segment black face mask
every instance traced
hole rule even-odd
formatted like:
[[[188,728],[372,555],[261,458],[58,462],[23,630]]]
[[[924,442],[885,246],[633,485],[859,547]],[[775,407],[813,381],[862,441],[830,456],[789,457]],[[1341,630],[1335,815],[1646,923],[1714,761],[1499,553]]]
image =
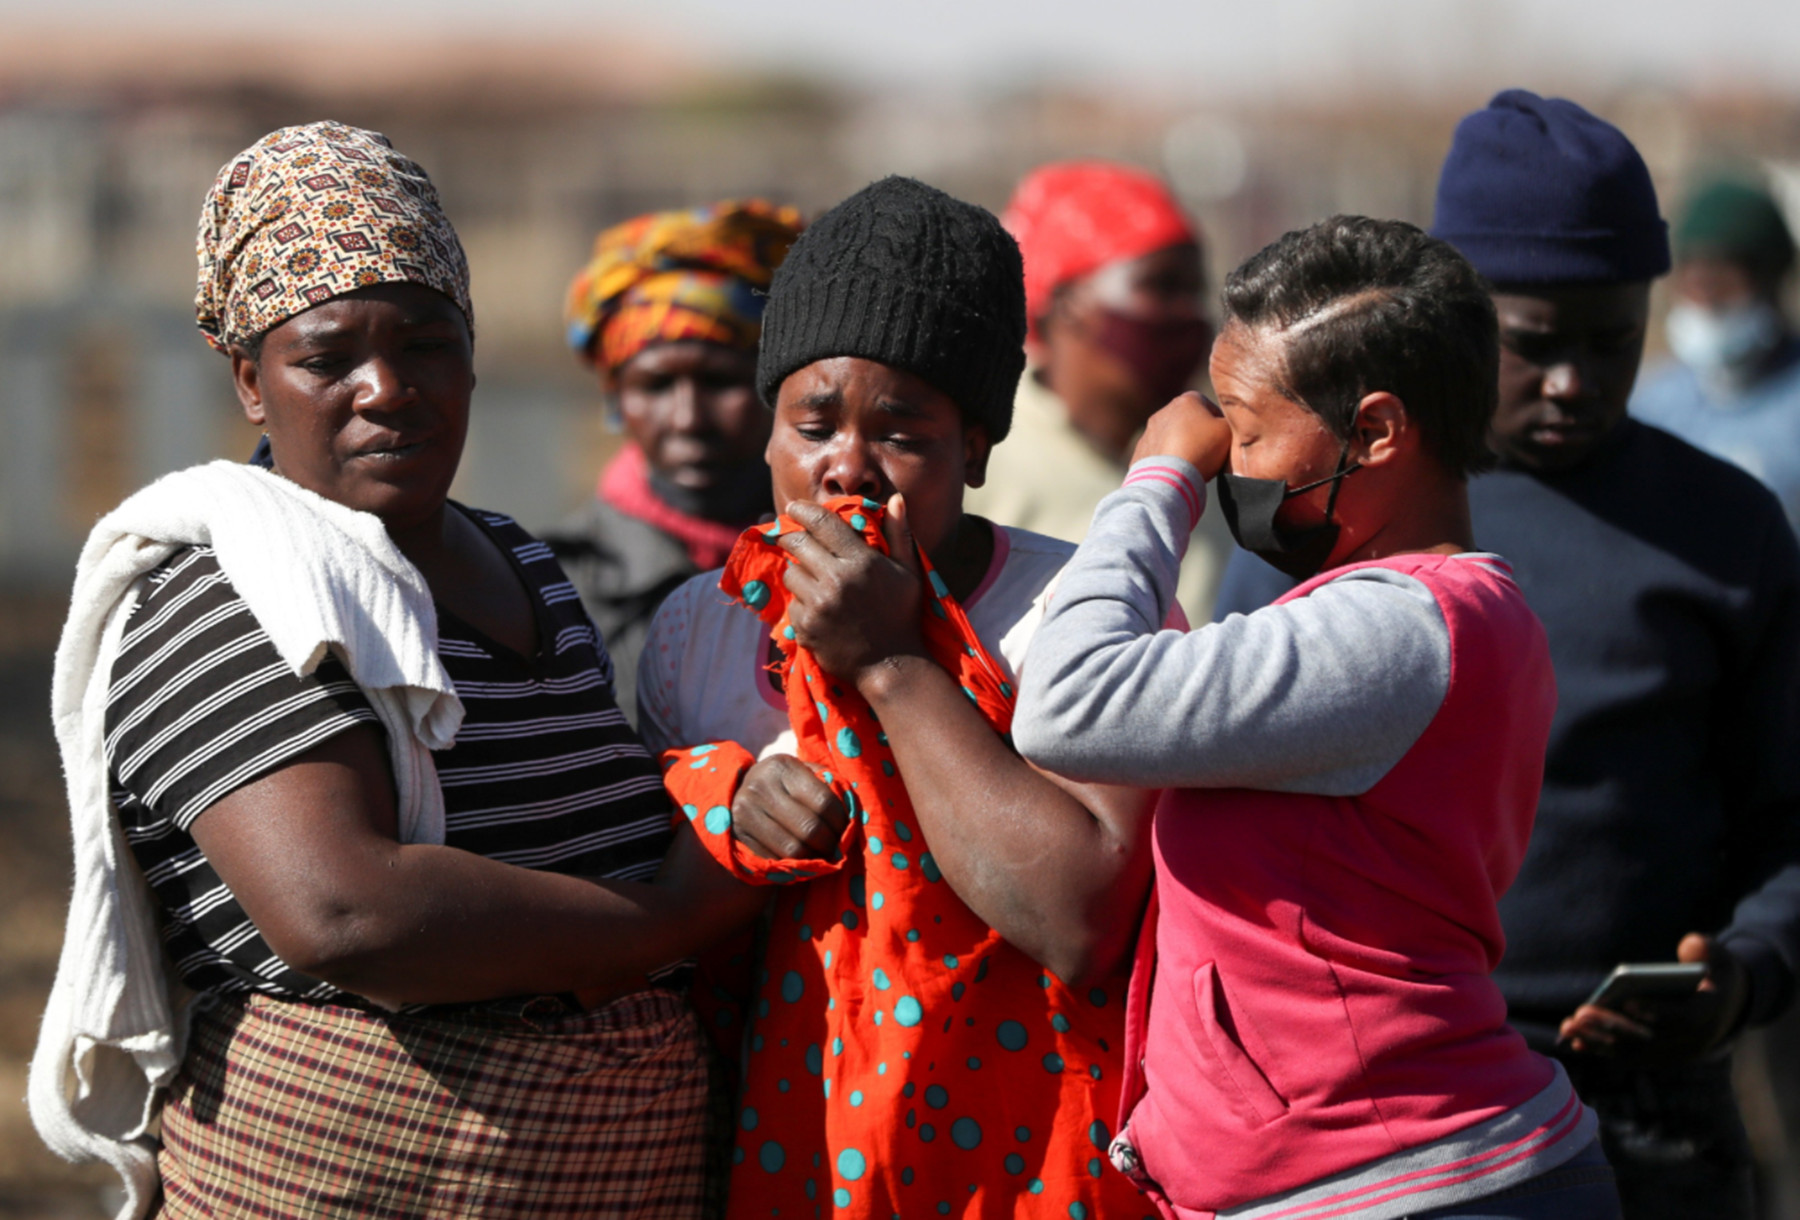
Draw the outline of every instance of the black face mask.
[[[1304,580],[1316,575],[1332,551],[1339,536],[1339,526],[1331,519],[1342,478],[1360,468],[1359,464],[1347,465],[1350,443],[1347,439],[1333,475],[1290,490],[1282,480],[1255,479],[1222,472],[1214,485],[1228,528],[1239,545],[1296,580]],[[1275,516],[1286,499],[1328,483],[1333,484],[1323,523],[1297,529],[1277,525]]]

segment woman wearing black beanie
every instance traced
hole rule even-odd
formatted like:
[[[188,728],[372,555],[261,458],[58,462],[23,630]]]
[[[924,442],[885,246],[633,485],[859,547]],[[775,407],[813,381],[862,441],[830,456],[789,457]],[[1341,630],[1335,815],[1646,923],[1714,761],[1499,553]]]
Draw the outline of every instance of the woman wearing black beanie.
[[[807,228],[770,286],[757,386],[776,416],[768,455],[780,522],[745,534],[723,574],[698,577],[673,595],[653,623],[639,680],[642,731],[651,744],[675,748],[664,780],[713,855],[742,878],[783,884],[753,1006],[731,1197],[734,1216],[813,1207],[823,1190],[840,1215],[1091,1216],[1143,1213],[1133,1187],[1101,1162],[1117,1103],[1125,975],[1118,969],[1138,911],[1111,908],[1116,887],[1139,884],[1149,871],[1146,794],[1053,781],[1018,758],[1007,737],[1019,663],[1070,545],[963,514],[963,488],[982,484],[990,448],[1007,434],[1026,316],[1018,248],[990,213],[909,178],[886,178],[845,201]]]

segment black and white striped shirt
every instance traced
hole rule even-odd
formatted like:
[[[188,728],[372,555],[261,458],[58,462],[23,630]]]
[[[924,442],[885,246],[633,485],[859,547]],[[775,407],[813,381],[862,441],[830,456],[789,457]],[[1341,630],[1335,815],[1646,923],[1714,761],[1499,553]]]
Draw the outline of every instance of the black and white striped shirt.
[[[106,719],[106,749],[115,800],[130,847],[159,902],[169,955],[184,983],[198,991],[332,1001],[344,993],[290,968],[275,955],[191,837],[193,822],[217,800],[352,726],[377,723],[371,706],[334,656],[306,678],[294,677],[223,572],[209,547],[180,550],[154,573],[128,624],[112,671]],[[645,881],[655,874],[671,835],[661,776],[614,702],[608,654],[548,548],[501,514],[464,510],[504,552],[531,595],[540,639],[539,656],[525,659],[439,607],[439,653],[466,710],[454,747],[434,755],[446,803],[446,845],[528,868]]]

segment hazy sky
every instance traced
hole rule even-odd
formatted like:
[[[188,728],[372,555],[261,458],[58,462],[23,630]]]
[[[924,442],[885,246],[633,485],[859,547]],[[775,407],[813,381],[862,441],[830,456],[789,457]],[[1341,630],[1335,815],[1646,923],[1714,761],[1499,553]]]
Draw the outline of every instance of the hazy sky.
[[[1605,88],[1634,83],[1707,87],[1753,83],[1800,96],[1800,2],[1793,0],[1277,0],[920,0],[890,5],[853,0],[507,0],[309,0],[304,8],[214,0],[62,0],[54,5],[0,0],[0,23],[154,22],[243,32],[267,28],[271,13],[312,44],[308,53],[329,54],[330,40],[384,25],[538,37],[630,30],[658,41],[687,39],[704,59],[732,60],[886,84],[973,86],[1037,75],[1084,78],[1114,85],[1268,99],[1341,90],[1472,91],[1507,83]]]

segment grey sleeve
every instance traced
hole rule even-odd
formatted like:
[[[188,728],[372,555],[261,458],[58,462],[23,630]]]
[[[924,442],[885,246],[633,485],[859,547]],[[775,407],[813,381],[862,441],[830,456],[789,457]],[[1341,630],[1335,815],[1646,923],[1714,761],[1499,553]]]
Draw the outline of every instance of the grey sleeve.
[[[1124,487],[1101,501],[1086,539],[1063,571],[1049,609],[1028,650],[1013,729],[1016,747],[1034,764],[1076,780],[1146,787],[1241,787],[1349,796],[1370,789],[1407,753],[1438,712],[1449,685],[1449,628],[1431,591],[1414,577],[1380,568],[1358,568],[1298,599],[1186,632],[1158,630],[1173,602],[1181,554],[1204,500],[1204,486],[1195,468],[1176,459],[1157,458],[1134,464]]]

